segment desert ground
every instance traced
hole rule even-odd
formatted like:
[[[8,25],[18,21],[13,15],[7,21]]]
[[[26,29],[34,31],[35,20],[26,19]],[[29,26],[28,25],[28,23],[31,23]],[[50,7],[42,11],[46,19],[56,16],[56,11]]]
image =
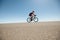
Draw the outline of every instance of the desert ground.
[[[31,23],[12,23],[0,24],[0,40],[60,40],[60,21],[56,21],[58,22],[45,22]]]

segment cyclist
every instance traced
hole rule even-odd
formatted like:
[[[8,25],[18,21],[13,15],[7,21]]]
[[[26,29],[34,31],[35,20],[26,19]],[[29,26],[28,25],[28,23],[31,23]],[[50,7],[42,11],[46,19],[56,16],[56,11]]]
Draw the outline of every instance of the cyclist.
[[[34,11],[33,10],[30,14],[29,12],[29,15],[32,22],[32,18],[37,15],[33,14],[36,12]]]

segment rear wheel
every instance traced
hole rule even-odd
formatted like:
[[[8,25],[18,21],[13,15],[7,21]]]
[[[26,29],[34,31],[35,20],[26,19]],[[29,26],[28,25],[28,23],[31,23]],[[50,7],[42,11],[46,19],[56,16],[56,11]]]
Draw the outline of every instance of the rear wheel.
[[[27,22],[30,23],[31,21],[31,19],[29,18],[27,18]]]

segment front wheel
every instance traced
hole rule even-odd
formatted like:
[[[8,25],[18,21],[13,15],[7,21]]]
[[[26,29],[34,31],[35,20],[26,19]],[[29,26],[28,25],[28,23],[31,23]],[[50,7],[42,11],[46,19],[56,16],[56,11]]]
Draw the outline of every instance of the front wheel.
[[[36,16],[34,19],[34,22],[38,22],[38,18]]]

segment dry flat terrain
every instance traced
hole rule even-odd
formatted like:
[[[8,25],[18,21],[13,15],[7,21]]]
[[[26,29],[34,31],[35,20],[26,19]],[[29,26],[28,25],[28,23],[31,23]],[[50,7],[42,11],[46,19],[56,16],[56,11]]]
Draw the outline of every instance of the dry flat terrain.
[[[60,40],[60,22],[40,22],[38,23],[16,23],[4,24],[0,24],[0,40]]]

